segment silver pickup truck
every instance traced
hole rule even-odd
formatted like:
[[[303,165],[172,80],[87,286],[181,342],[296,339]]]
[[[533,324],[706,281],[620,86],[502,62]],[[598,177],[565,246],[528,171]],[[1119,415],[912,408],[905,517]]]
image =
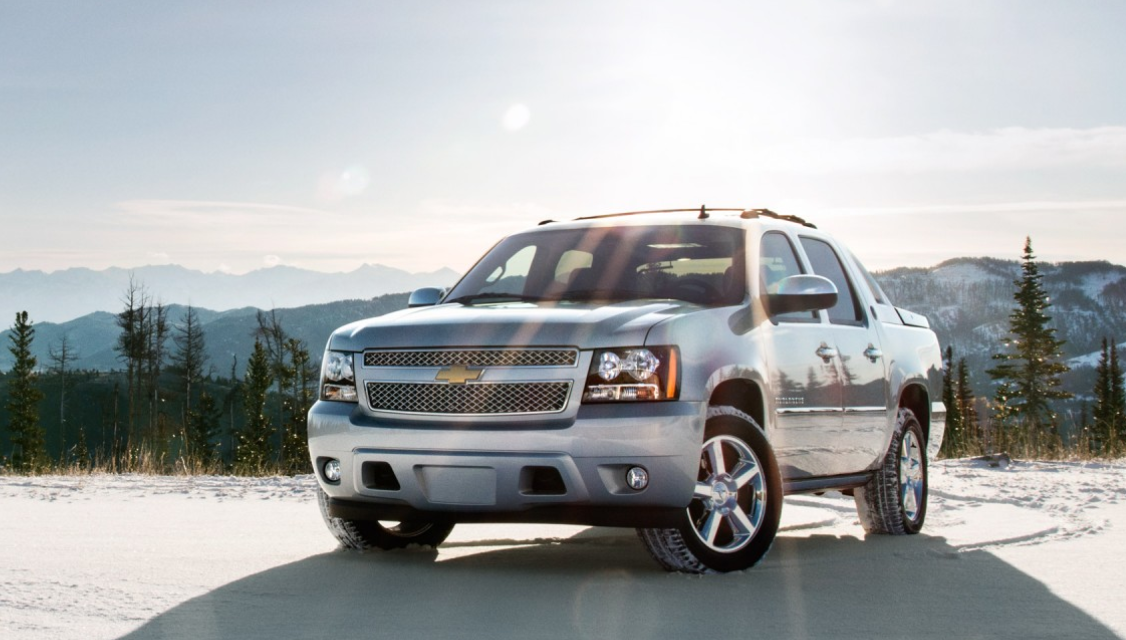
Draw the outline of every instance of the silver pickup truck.
[[[324,356],[319,400],[309,413],[309,450],[321,489],[320,506],[328,527],[344,546],[358,549],[437,545],[461,522],[544,522],[634,527],[655,560],[668,570],[702,573],[743,570],[764,556],[777,533],[784,495],[837,490],[854,496],[863,528],[872,533],[911,534],[922,529],[927,506],[927,460],[940,449],[944,423],[940,347],[925,318],[895,307],[861,263],[834,239],[803,220],[764,209],[698,209],[606,215],[543,224],[499,241],[451,290],[423,289],[412,294],[409,309],[343,326],[332,334]]]

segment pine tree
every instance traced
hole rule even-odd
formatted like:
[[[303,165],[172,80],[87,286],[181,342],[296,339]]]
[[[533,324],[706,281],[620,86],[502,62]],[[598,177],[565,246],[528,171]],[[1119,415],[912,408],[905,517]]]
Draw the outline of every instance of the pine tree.
[[[204,390],[200,395],[197,407],[189,410],[186,432],[186,441],[189,454],[200,467],[205,470],[209,469],[218,462],[218,455],[216,438],[220,433],[219,420],[221,411],[213,397]]]
[[[963,454],[965,445],[963,418],[956,389],[955,368],[953,362],[953,346],[948,346],[944,353],[943,389],[942,394],[943,402],[946,408],[945,432],[940,453],[943,458],[956,458]]]
[[[90,454],[86,434],[86,430],[84,425],[80,425],[76,443],[71,451],[71,461],[78,466],[79,469],[85,470],[89,467],[90,461]]]
[[[124,438],[127,444],[125,448],[131,448],[135,427],[135,392],[143,358],[145,342],[143,336],[143,322],[144,310],[148,300],[143,286],[136,283],[131,275],[128,287],[122,300],[125,307],[116,317],[116,323],[122,331],[115,345],[120,360],[125,364],[127,387],[127,414]],[[113,455],[115,459],[121,454],[118,450],[117,422],[115,419],[115,443]]]
[[[993,359],[999,363],[987,372],[997,385],[993,401],[994,419],[1004,440],[1010,444],[1019,444],[1036,454],[1054,446],[1058,435],[1058,417],[1051,405],[1051,401],[1070,398],[1071,394],[1062,390],[1060,376],[1070,368],[1061,361],[1061,348],[1065,341],[1056,339],[1047,311],[1051,305],[1043,286],[1038,264],[1035,260],[1030,238],[1026,238],[1022,262],[1022,277],[1014,282],[1016,307],[1011,314],[1009,334],[1004,340],[1002,352],[993,354]],[[1020,442],[1012,443],[1012,436]]]
[[[976,397],[969,381],[969,373],[965,358],[960,358],[957,367],[956,391],[958,398],[957,404],[960,412],[964,436],[964,442],[967,449],[963,454],[977,454],[982,453],[984,444],[976,406]]]
[[[1093,391],[1094,403],[1092,410],[1092,417],[1093,423],[1090,436],[1090,445],[1094,452],[1108,453],[1114,432],[1114,425],[1112,399],[1110,361],[1110,350],[1107,338],[1103,337],[1102,341],[1100,355],[1096,368],[1096,379]]]
[[[70,369],[70,365],[79,357],[69,342],[68,335],[64,333],[59,341],[57,350],[54,346],[49,346],[48,356],[51,363],[49,371],[57,379],[59,386],[59,452],[65,452],[67,447],[67,395]]]
[[[269,358],[266,350],[260,341],[256,340],[252,354],[248,362],[244,387],[244,405],[247,419],[245,427],[239,435],[236,456],[236,469],[242,473],[254,473],[262,471],[273,455],[270,440],[273,430],[270,419],[265,413],[267,393],[272,383]]]
[[[15,322],[9,335],[11,345],[9,349],[14,358],[14,365],[9,374],[7,410],[10,418],[9,429],[13,449],[11,460],[14,468],[23,471],[36,471],[45,468],[48,462],[45,446],[45,433],[39,419],[39,403],[43,398],[43,393],[37,388],[35,369],[38,360],[31,354],[31,346],[34,339],[34,329],[26,311],[16,312]]]
[[[285,392],[288,396],[287,403],[290,409],[282,444],[282,454],[283,466],[289,473],[302,473],[311,472],[307,440],[307,414],[313,403],[317,372],[312,366],[309,352],[303,341],[291,337],[286,343],[286,348],[292,373],[290,377],[291,387]]]
[[[194,308],[189,304],[179,325],[176,326],[176,335],[172,335],[172,343],[176,345],[176,350],[172,354],[172,371],[179,375],[181,384],[184,384],[184,427],[190,431],[193,426],[190,421],[196,406],[196,394],[193,388],[198,388],[199,381],[203,379],[207,358],[203,327],[199,326],[199,316]]]
[[[1123,377],[1123,372],[1118,355],[1117,344],[1112,338],[1110,348],[1109,376],[1110,380],[1110,405],[1111,409],[1110,416],[1112,447],[1111,455],[1117,455],[1126,441],[1126,382]]]

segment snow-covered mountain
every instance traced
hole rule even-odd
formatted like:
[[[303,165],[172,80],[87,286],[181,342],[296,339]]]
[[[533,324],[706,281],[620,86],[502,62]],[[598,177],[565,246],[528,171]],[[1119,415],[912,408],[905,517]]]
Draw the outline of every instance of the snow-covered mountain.
[[[376,297],[363,291],[408,291],[421,286],[446,286],[457,278],[450,269],[430,274],[407,274],[383,267],[369,267],[347,274],[326,274],[279,267],[241,276],[192,272],[177,268],[158,267],[151,271],[134,271],[134,277],[155,297],[168,303],[189,297],[201,316],[213,365],[226,367],[237,354],[241,363],[252,347],[256,308],[277,308],[286,328],[317,351],[333,328],[359,318],[384,313],[405,306],[406,295]],[[984,258],[958,258],[930,268],[900,268],[875,274],[894,304],[928,316],[943,347],[953,345],[956,358],[966,358],[974,388],[981,395],[989,394],[986,371],[1007,330],[1013,305],[1014,280],[1020,277],[1020,262]],[[1114,337],[1126,350],[1126,267],[1105,262],[1039,264],[1053,305],[1049,312],[1064,344],[1064,353],[1074,371],[1064,378],[1065,386],[1076,394],[1088,394],[1093,383],[1093,370],[1103,337]],[[45,367],[47,350],[65,334],[82,356],[75,366],[102,370],[120,366],[112,349],[119,331],[111,314],[103,311],[61,323],[43,322],[44,317],[30,313],[36,324],[36,351]],[[128,283],[129,272],[119,269],[116,281],[89,284],[84,294],[100,299],[108,312],[120,312],[120,297]],[[313,304],[283,303],[308,297],[337,300]],[[11,367],[10,353],[0,348],[0,371]],[[184,310],[172,304],[168,319],[179,323]],[[184,277],[160,280],[161,269]],[[4,324],[0,324],[0,343],[7,344]],[[75,276],[108,273],[73,270]],[[44,290],[39,296],[51,303],[52,296]],[[14,274],[0,274],[0,292],[7,277]],[[173,289],[165,289],[162,282],[173,282]],[[215,299],[214,307],[202,301]],[[5,293],[4,304],[12,305]],[[59,296],[80,295],[77,291]]]
[[[141,267],[133,269],[112,268],[100,271],[77,268],[50,273],[19,270],[0,274],[0,326],[9,326],[16,312],[26,310],[34,322],[64,322],[95,312],[119,312],[122,306],[121,299],[131,279],[164,304],[191,304],[197,307],[222,311],[250,306],[264,309],[301,306],[347,299],[370,298],[386,294],[404,292],[427,286],[450,287],[459,275],[448,268],[429,273],[412,273],[381,265],[366,265],[347,273],[327,273],[282,266],[263,269],[240,275],[201,272],[174,265]]]
[[[1014,307],[1014,281],[1021,276],[1019,262],[984,258],[960,258],[947,261],[931,268],[901,268],[875,274],[877,279],[895,304],[927,316],[936,332],[943,347],[953,346],[956,359],[966,357],[973,384],[980,394],[985,390],[986,372],[993,364],[989,356],[997,350],[1009,327],[1009,316]],[[1057,337],[1066,341],[1062,352],[1075,370],[1064,378],[1065,386],[1077,394],[1089,393],[1093,379],[1093,369],[1103,337],[1116,339],[1120,345],[1126,343],[1126,267],[1103,261],[1095,262],[1039,263],[1044,285],[1052,304],[1048,312],[1057,331]]]

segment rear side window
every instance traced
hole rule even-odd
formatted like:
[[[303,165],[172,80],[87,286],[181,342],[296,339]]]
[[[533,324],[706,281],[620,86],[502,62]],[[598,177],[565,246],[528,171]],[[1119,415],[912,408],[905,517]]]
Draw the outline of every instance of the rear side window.
[[[850,324],[857,325],[863,323],[863,316],[856,294],[837,254],[829,244],[821,240],[802,236],[801,242],[815,274],[830,279],[839,291],[836,305],[828,310],[830,321],[835,324]]]
[[[883,290],[869,271],[857,258],[855,254],[848,252],[852,260],[860,272],[872,295],[877,304],[886,305],[892,305]]]
[[[778,285],[784,278],[804,273],[793,245],[784,233],[770,232],[763,235],[761,242],[760,259],[760,281],[761,291],[765,294],[776,293]],[[793,312],[773,315],[774,320],[782,322],[818,322],[817,312]]]

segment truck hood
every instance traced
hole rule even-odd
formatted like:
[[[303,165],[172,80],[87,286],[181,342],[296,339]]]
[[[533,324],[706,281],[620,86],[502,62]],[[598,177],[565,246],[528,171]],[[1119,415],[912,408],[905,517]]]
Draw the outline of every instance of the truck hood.
[[[347,325],[334,332],[329,341],[329,349],[357,352],[374,348],[414,348],[535,346],[573,346],[583,349],[642,345],[650,328],[669,318],[701,307],[672,301],[634,301],[614,304],[538,303],[514,303],[479,305],[446,304],[405,310]]]

